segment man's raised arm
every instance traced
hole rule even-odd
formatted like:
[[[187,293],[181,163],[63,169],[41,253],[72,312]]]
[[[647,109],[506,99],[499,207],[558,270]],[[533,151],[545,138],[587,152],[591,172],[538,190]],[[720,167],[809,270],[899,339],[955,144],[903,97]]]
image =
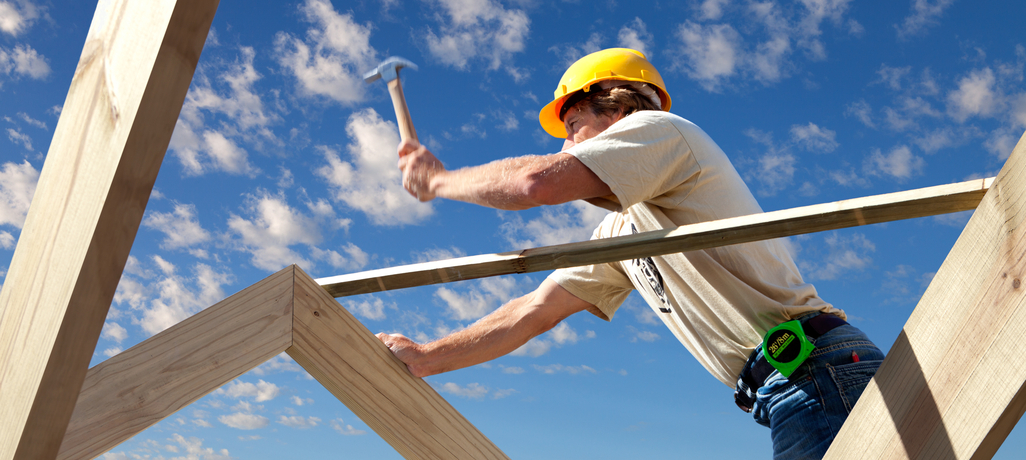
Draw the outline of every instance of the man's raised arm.
[[[575,200],[608,196],[612,194],[610,188],[579,160],[570,154],[562,153],[538,156],[525,156],[505,159],[478,166],[449,171],[444,168],[439,160],[426,148],[414,142],[403,142],[399,147],[399,167],[403,173],[403,186],[414,196],[425,202],[438,197],[467,202],[503,210],[521,210],[543,205],[559,204]]]

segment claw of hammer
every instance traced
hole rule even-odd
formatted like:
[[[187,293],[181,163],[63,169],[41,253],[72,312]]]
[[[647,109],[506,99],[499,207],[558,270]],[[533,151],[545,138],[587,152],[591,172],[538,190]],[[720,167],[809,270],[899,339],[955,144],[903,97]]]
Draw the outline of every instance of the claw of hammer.
[[[382,78],[387,83],[395,111],[402,140],[418,141],[417,137],[404,96],[398,73],[399,69],[404,68],[417,69],[416,65],[405,59],[398,57],[389,57],[373,70],[364,75],[365,82],[370,83]]]

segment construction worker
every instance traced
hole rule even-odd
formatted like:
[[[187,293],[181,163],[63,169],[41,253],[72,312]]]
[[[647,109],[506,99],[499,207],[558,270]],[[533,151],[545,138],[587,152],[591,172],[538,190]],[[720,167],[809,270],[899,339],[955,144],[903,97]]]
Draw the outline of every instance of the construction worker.
[[[581,310],[609,321],[630,292],[636,288],[668,328],[712,375],[735,390],[735,403],[771,429],[775,458],[821,458],[883,358],[882,352],[858,329],[845,322],[845,314],[819,297],[813,285],[805,283],[782,240],[768,240],[717,248],[554,271],[534,292],[509,302],[467,328],[427,344],[418,344],[399,334],[377,334],[414,375],[422,377],[482,363],[507,354]],[[637,50],[607,49],[583,57],[568,68],[557,86],[554,99],[541,110],[539,120],[547,133],[566,140],[561,153],[510,158],[479,166],[448,171],[430,151],[414,142],[403,143],[398,150],[405,189],[422,201],[443,197],[510,211],[582,199],[611,211],[594,231],[593,238],[604,238],[758,213],[763,211],[722,150],[699,127],[669,112],[671,101],[659,72]]]

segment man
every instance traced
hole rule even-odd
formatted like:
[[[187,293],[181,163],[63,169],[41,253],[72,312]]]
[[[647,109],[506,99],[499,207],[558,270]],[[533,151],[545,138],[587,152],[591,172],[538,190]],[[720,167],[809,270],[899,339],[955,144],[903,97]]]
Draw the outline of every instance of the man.
[[[805,283],[781,240],[771,240],[657,257],[557,270],[533,292],[514,300],[465,329],[430,343],[418,344],[399,334],[377,334],[415,376],[423,377],[481,363],[509,353],[574,313],[586,310],[609,321],[631,290],[637,289],[669,329],[712,375],[735,390],[735,403],[771,429],[776,458],[821,458],[884,356],[861,331],[844,322],[845,314],[820,298],[812,285]],[[423,202],[439,197],[512,210],[582,199],[611,210],[592,236],[604,238],[763,212],[724,153],[701,128],[668,112],[671,102],[660,75],[641,53],[626,49],[609,49],[586,56],[570,66],[558,85],[554,100],[542,109],[539,119],[547,133],[566,139],[562,153],[506,159],[476,167],[447,171],[427,149],[413,143],[400,144],[399,153],[405,188]],[[778,364],[771,364],[760,348],[765,336],[768,348]]]

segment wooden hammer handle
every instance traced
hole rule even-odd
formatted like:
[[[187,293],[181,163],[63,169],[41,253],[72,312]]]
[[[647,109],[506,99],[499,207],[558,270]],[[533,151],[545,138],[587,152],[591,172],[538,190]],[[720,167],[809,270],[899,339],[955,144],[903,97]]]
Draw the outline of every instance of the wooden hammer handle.
[[[399,77],[387,83],[396,115],[399,128],[400,134],[402,140],[411,140],[419,142],[405,99]]]

